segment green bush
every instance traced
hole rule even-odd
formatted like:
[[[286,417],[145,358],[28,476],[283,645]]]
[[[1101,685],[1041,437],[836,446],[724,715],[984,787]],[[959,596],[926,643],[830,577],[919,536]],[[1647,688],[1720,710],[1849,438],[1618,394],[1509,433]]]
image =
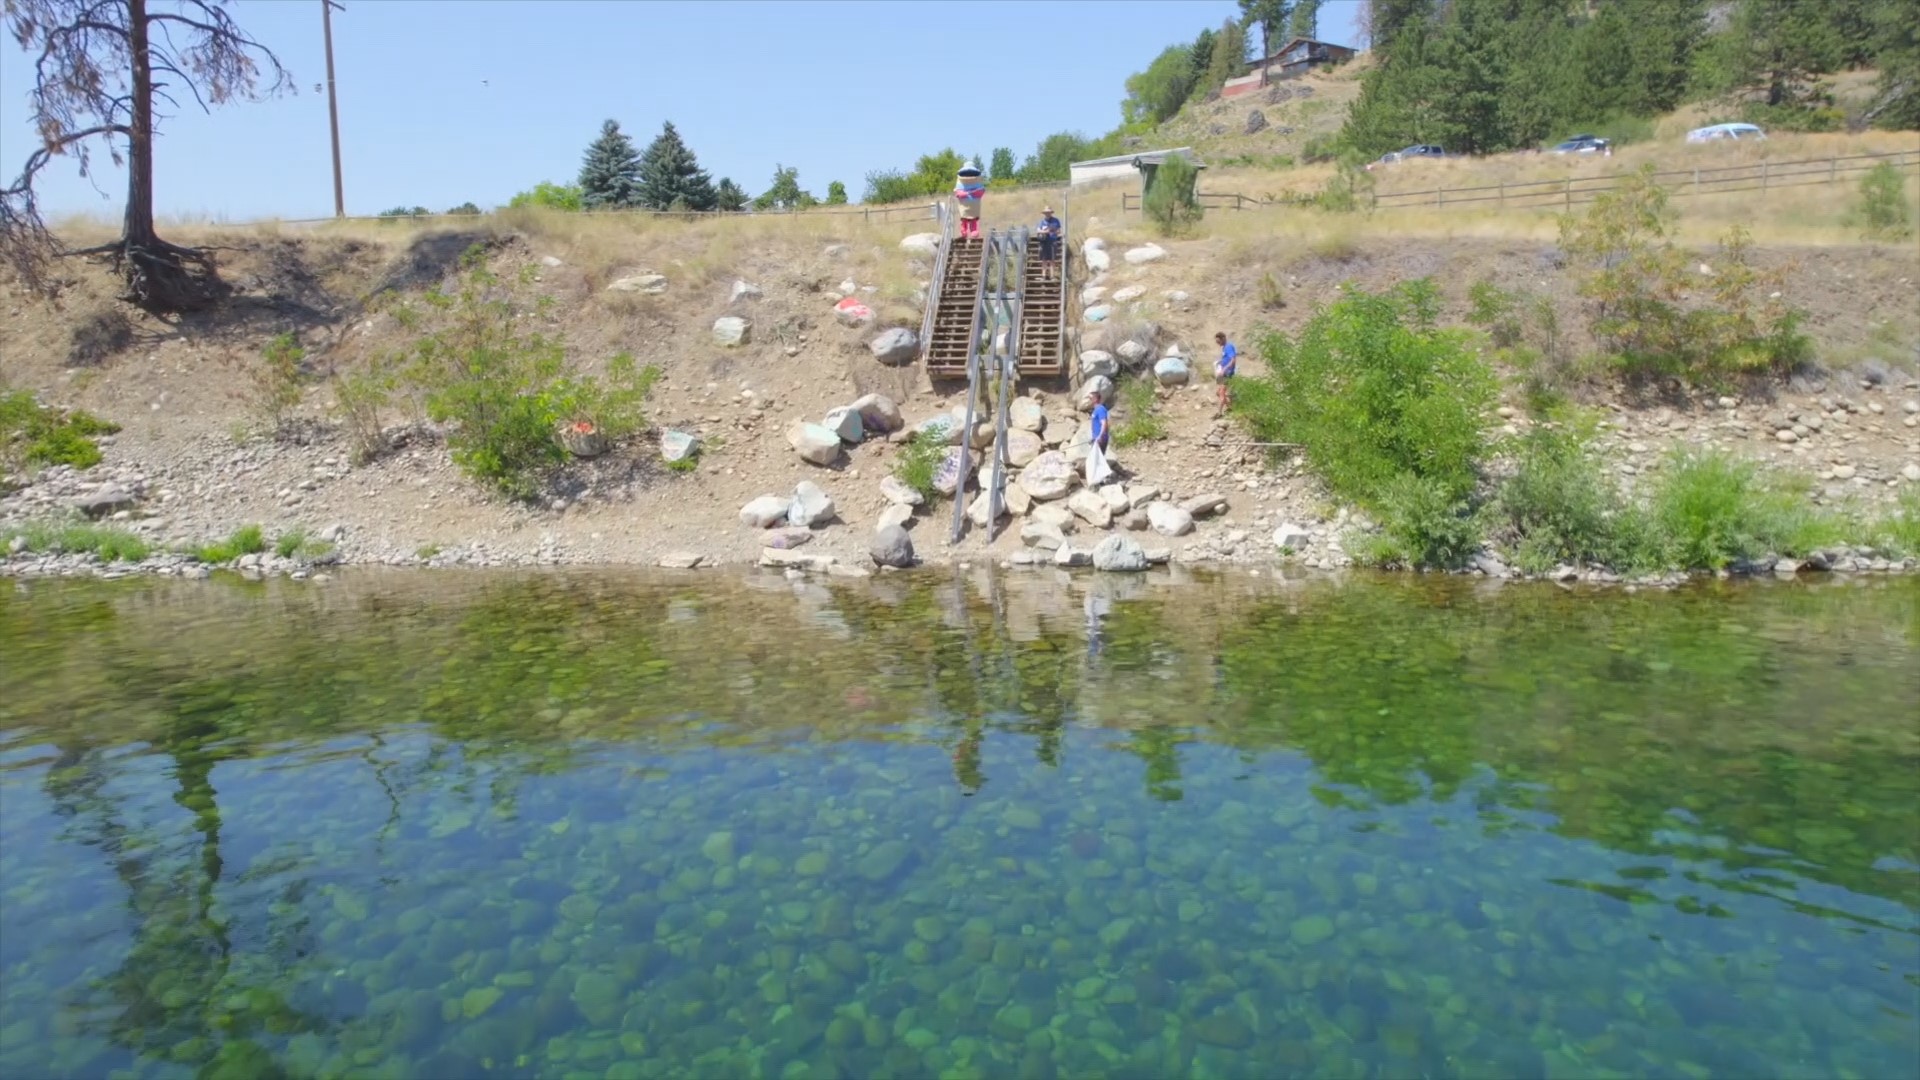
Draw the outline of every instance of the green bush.
[[[1160,163],[1142,200],[1143,213],[1156,227],[1161,234],[1169,236],[1186,231],[1202,219],[1204,211],[1198,200],[1196,187],[1199,169],[1182,154],[1169,154]]]
[[[1896,556],[1920,556],[1920,486],[1910,485],[1904,489],[1892,511],[1876,523],[1874,542]]]
[[[289,559],[299,556],[311,557],[320,555],[332,550],[334,545],[323,541],[313,539],[304,528],[295,528],[277,537],[273,546],[275,552],[280,558]]]
[[[1798,557],[1842,540],[1848,532],[1846,520],[1811,503],[1804,482],[1764,472],[1753,463],[1716,452],[1699,452],[1675,457],[1653,487],[1650,510],[1668,563],[1683,569],[1721,569],[1733,561],[1774,554]]]
[[[1316,313],[1295,339],[1282,332],[1266,332],[1259,343],[1269,374],[1237,380],[1234,409],[1258,440],[1302,446],[1308,463],[1335,494],[1374,506],[1388,484],[1404,474],[1437,482],[1451,500],[1464,499],[1474,487],[1478,462],[1485,448],[1485,417],[1498,388],[1490,367],[1471,349],[1465,332],[1435,328],[1437,298],[1431,282],[1422,279],[1376,295],[1350,286],[1334,304]]]
[[[1862,229],[1864,238],[1872,240],[1898,241],[1912,235],[1913,230],[1904,174],[1891,163],[1882,162],[1866,172],[1860,182],[1858,199],[1849,217],[1850,223]]]
[[[537,494],[541,473],[566,459],[556,433],[563,424],[584,423],[613,441],[644,427],[643,405],[660,372],[651,366],[641,369],[627,353],[612,357],[602,378],[572,371],[562,338],[523,332],[513,306],[496,292],[497,278],[487,269],[484,258],[472,258],[458,294],[429,293],[427,302],[445,317],[414,344],[398,380],[422,395],[430,419],[456,425],[448,439],[454,462],[468,474],[515,498],[530,498]]]
[[[934,485],[935,474],[948,449],[944,440],[921,432],[917,432],[902,448],[892,468],[894,476],[930,503],[935,499],[938,493]]]
[[[287,332],[273,337],[264,348],[258,361],[244,367],[249,389],[247,397],[249,406],[278,435],[288,432],[293,412],[302,401],[301,366],[306,354],[295,333]]]
[[[512,208],[535,207],[567,211],[578,211],[582,209],[583,192],[577,185],[562,185],[542,180],[533,189],[518,193],[512,197],[508,205]]]
[[[1348,213],[1373,207],[1375,185],[1374,176],[1365,169],[1366,161],[1359,155],[1349,152],[1341,155],[1337,162],[1336,170],[1313,200],[1320,209],[1338,213]]]
[[[225,540],[200,547],[193,552],[194,557],[203,563],[214,564],[226,563],[245,555],[256,554],[265,551],[267,547],[263,531],[259,525],[246,525],[235,530]]]
[[[1520,569],[1538,573],[1564,563],[1603,565],[1620,570],[1653,568],[1662,560],[1645,515],[1622,496],[1581,432],[1535,426],[1517,441],[1513,473],[1500,484],[1488,508],[1489,524],[1496,540]]]
[[[1155,383],[1149,375],[1125,380],[1118,390],[1118,418],[1113,425],[1112,444],[1115,448],[1126,448],[1140,443],[1165,439],[1168,434],[1166,423],[1158,411],[1158,401]]]
[[[1373,503],[1380,517],[1381,533],[1355,544],[1355,555],[1361,562],[1384,566],[1398,565],[1448,569],[1462,566],[1478,552],[1486,538],[1481,522],[1467,501],[1440,480],[1403,473],[1386,482]]]
[[[0,549],[10,545],[15,537],[24,539],[27,552],[52,554],[91,554],[107,562],[137,562],[146,558],[152,549],[145,540],[135,534],[121,529],[85,524],[48,524],[40,523],[15,529],[0,536]]]
[[[102,460],[102,453],[94,440],[95,436],[117,432],[120,427],[80,410],[62,410],[41,405],[30,391],[18,390],[0,396],[0,467],[17,468],[21,462],[45,465],[68,465],[78,469],[90,468]]]

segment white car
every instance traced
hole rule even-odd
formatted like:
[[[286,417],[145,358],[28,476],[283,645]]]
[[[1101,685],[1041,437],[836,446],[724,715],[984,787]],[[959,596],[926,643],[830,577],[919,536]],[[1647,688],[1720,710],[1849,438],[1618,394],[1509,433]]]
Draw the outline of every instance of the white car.
[[[1763,140],[1767,137],[1761,128],[1751,123],[1721,123],[1698,128],[1688,133],[1685,140],[1689,143],[1705,143],[1722,140]]]

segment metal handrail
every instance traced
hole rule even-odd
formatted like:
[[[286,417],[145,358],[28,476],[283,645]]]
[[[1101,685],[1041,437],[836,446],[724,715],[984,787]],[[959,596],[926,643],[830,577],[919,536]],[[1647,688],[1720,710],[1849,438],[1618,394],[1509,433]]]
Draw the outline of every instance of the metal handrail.
[[[982,488],[988,500],[989,532],[1003,510],[1007,467],[1005,436],[1010,417],[1011,387],[1017,372],[1018,338],[1024,307],[1025,251],[1029,233],[1024,227],[1003,232],[991,229],[982,243],[982,262],[974,306],[975,315],[968,347],[968,391],[958,475],[969,476],[973,436],[989,368],[998,372],[999,398],[990,404],[996,414],[994,447]],[[950,543],[958,543],[965,530],[967,502],[963,485],[957,489]],[[980,340],[986,334],[984,357]],[[997,329],[1005,331],[1004,345]]]
[[[934,204],[935,213],[941,224],[941,239],[926,296],[920,338],[920,360],[924,366],[928,358],[935,312],[943,292],[952,241],[953,220],[950,210],[945,203]]]

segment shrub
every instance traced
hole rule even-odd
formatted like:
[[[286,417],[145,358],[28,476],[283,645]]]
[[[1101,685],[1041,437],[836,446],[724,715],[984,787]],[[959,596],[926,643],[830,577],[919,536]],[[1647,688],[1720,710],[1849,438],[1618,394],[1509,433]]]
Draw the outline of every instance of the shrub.
[[[51,524],[37,523],[12,530],[0,537],[0,547],[11,544],[15,537],[23,538],[27,552],[54,554],[91,554],[107,562],[137,562],[146,558],[152,548],[143,538],[125,530],[88,524]]]
[[[1150,375],[1124,380],[1118,390],[1119,420],[1115,423],[1111,441],[1115,448],[1124,448],[1144,442],[1161,440],[1167,437],[1168,431],[1164,420],[1158,413],[1158,401],[1155,384]]]
[[[20,390],[0,396],[0,465],[12,470],[22,463],[46,465],[68,465],[78,469],[89,468],[103,460],[94,436],[117,432],[120,427],[80,410],[63,410],[41,405],[30,391]]]
[[[246,525],[235,530],[225,539],[216,543],[200,547],[193,552],[195,558],[204,563],[215,564],[226,563],[245,555],[261,553],[267,549],[263,531],[259,525]]]
[[[1654,486],[1650,509],[1668,560],[1681,568],[1719,570],[1735,560],[1770,554],[1800,556],[1842,539],[1847,523],[1809,501],[1804,483],[1762,472],[1755,464],[1713,451],[1676,456]]]
[[[1258,440],[1297,444],[1305,450],[1308,463],[1336,494],[1371,505],[1388,484],[1403,473],[1437,482],[1451,499],[1464,498],[1473,488],[1484,443],[1485,414],[1498,388],[1490,367],[1469,347],[1465,332],[1436,329],[1437,300],[1431,282],[1422,279],[1377,295],[1350,286],[1333,305],[1316,313],[1296,339],[1280,332],[1265,332],[1260,347],[1270,373],[1239,380],[1234,407]]]
[[[1875,543],[1885,548],[1892,554],[1903,556],[1920,556],[1920,486],[1908,485],[1901,494],[1893,510],[1877,523],[1874,537]]]
[[[1872,240],[1896,241],[1912,235],[1913,230],[1904,174],[1891,163],[1882,162],[1866,172],[1860,181],[1858,198],[1848,221],[1863,230],[1863,237]]]
[[[1644,515],[1624,498],[1592,451],[1584,433],[1536,426],[1517,441],[1513,474],[1500,484],[1487,510],[1492,533],[1520,569],[1540,573],[1562,563],[1606,565],[1622,570],[1656,566],[1661,560]]]
[[[471,200],[450,208],[444,213],[448,216],[474,216],[482,213],[481,209]]]
[[[117,305],[84,314],[76,320],[70,335],[67,363],[74,366],[88,366],[96,364],[132,344],[134,332],[133,325]]]
[[[323,554],[333,549],[333,545],[327,542],[313,539],[304,528],[295,528],[277,537],[273,547],[276,554],[284,560],[299,556],[313,557]]]
[[[1505,290],[1484,279],[1470,287],[1468,322],[1484,329],[1500,360],[1520,373],[1522,392],[1530,412],[1538,416],[1550,414],[1563,402],[1580,373],[1574,356],[1561,333],[1558,315],[1550,299],[1522,290]]]
[[[330,375],[330,384],[335,403],[352,446],[355,462],[363,465],[387,449],[384,422],[385,410],[397,386],[397,379],[390,362],[385,358],[375,358],[365,369],[343,373],[336,368]]]
[[[1162,235],[1173,235],[1187,230],[1200,221],[1204,213],[1195,190],[1199,170],[1182,154],[1168,154],[1156,169],[1151,183],[1142,200],[1143,213],[1153,223]]]
[[[903,446],[893,466],[893,476],[918,493],[931,504],[938,493],[934,485],[934,476],[947,451],[946,441],[918,432]]]
[[[1691,269],[1700,258],[1676,246],[1670,238],[1675,216],[1668,206],[1668,193],[1654,181],[1652,167],[1647,166],[1596,198],[1584,216],[1566,215],[1561,220],[1560,246],[1574,264],[1587,268],[1577,290],[1587,300],[1592,332],[1615,356],[1617,365],[1631,375],[1667,375],[1698,383],[1711,383],[1737,372],[1788,373],[1811,354],[1810,341],[1797,330],[1801,314],[1779,300],[1785,270],[1761,271],[1751,266],[1749,236],[1737,226],[1725,236],[1712,278],[1703,282]]]
[[[576,185],[561,185],[543,180],[532,189],[515,194],[508,204],[510,208],[535,207],[565,211],[578,211],[582,209],[582,190]]]
[[[1314,200],[1321,209],[1331,212],[1348,213],[1363,209],[1371,209],[1373,205],[1374,179],[1372,174],[1366,171],[1364,160],[1358,154],[1346,153],[1339,158],[1335,173],[1330,177]]]
[[[1356,544],[1356,557],[1371,564],[1450,568],[1462,566],[1477,553],[1484,541],[1483,526],[1467,501],[1440,480],[1403,473],[1390,480],[1380,490],[1373,503],[1381,519],[1381,535]]]
[[[1266,311],[1278,311],[1287,307],[1283,288],[1271,272],[1263,274],[1257,286],[1259,306]]]
[[[521,331],[511,303],[493,294],[497,281],[481,257],[471,258],[459,294],[429,293],[427,302],[446,316],[445,323],[420,337],[398,377],[422,394],[430,419],[456,425],[448,440],[455,463],[469,475],[513,497],[529,498],[537,493],[539,474],[566,458],[555,434],[561,424],[585,422],[610,440],[628,436],[644,426],[643,405],[660,372],[654,367],[641,368],[624,352],[609,361],[604,379],[571,371],[562,338]]]
[[[411,207],[399,206],[382,211],[377,216],[382,219],[389,221],[405,218],[426,217],[431,215],[431,211],[424,207],[415,205]]]
[[[264,348],[258,362],[246,366],[244,370],[249,388],[247,396],[249,407],[269,424],[276,435],[287,433],[292,412],[302,401],[301,365],[306,355],[295,333],[287,332],[273,337]]]

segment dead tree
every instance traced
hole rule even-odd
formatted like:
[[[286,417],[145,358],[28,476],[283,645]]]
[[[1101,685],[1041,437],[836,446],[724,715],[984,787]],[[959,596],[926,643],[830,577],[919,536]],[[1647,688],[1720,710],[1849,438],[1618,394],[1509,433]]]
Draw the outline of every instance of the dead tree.
[[[36,57],[34,86],[28,100],[41,140],[12,186],[0,190],[0,253],[32,290],[48,294],[56,286],[55,259],[77,255],[106,256],[126,281],[129,300],[157,313],[176,313],[206,307],[224,290],[209,251],[170,244],[156,234],[153,209],[153,174],[156,98],[178,109],[173,93],[184,90],[203,109],[235,99],[254,100],[289,89],[292,81],[272,52],[241,30],[224,9],[224,0],[3,0],[7,28],[21,47]],[[46,228],[32,189],[38,172],[58,156],[72,155],[85,176],[96,141],[104,141],[114,164],[128,168],[128,190],[122,237],[109,244],[78,250],[68,248]]]

